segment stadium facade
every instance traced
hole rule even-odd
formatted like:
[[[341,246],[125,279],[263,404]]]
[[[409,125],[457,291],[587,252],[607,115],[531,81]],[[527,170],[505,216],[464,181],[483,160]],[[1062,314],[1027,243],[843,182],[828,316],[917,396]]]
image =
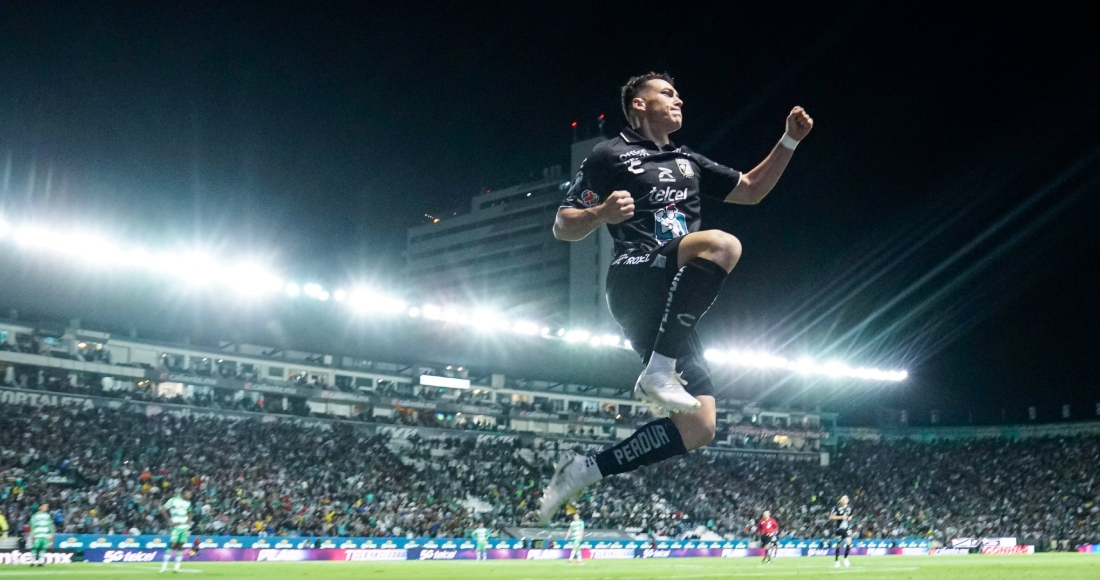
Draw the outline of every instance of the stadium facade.
[[[407,233],[406,276],[412,290],[422,295],[463,304],[482,304],[509,314],[557,324],[580,324],[597,331],[617,331],[604,301],[607,268],[613,256],[610,235],[602,228],[581,242],[569,244],[555,240],[551,231],[557,209],[582,161],[602,137],[577,142],[572,145],[570,171],[566,176],[559,167],[543,170],[542,178],[473,196],[469,213],[451,217],[433,218],[433,223],[410,228]]]
[[[198,401],[221,408],[300,416],[320,416],[341,420],[500,432],[607,442],[623,438],[648,419],[650,410],[636,401],[589,385],[564,384],[471,369],[459,365],[401,364],[227,342],[209,347],[113,337],[107,333],[77,328],[46,330],[26,325],[0,322],[0,386],[16,390],[3,395],[9,401],[24,400],[41,391],[187,403]],[[828,463],[829,434],[836,426],[836,414],[761,408],[744,402],[724,401],[719,410],[721,434],[714,445],[731,449],[749,446],[761,450],[802,455]]]

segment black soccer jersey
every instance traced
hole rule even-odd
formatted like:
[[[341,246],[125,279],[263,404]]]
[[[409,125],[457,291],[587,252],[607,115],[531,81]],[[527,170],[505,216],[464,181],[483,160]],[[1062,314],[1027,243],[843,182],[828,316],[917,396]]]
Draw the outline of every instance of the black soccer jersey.
[[[850,529],[850,521],[846,518],[852,514],[852,508],[849,506],[843,506],[836,505],[829,514],[832,516],[840,516],[845,517],[845,519],[834,521],[837,531],[843,531]]]
[[[619,224],[608,224],[609,231],[614,240],[616,256],[639,250],[650,251],[674,239],[700,229],[700,194],[723,200],[740,181],[742,173],[716,163],[684,146],[660,146],[627,128],[614,138],[597,145],[583,163],[561,206],[581,209],[593,207],[603,202],[612,191],[627,190],[635,201],[635,212],[633,217]]]

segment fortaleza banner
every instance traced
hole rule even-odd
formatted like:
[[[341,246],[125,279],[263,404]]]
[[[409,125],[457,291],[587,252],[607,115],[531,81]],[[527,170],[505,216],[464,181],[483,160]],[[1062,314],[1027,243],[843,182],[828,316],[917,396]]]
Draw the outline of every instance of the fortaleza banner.
[[[241,549],[216,548],[201,551],[192,561],[213,562],[281,562],[336,561],[358,562],[379,561],[473,560],[478,556],[475,549],[441,549],[423,548],[401,549]],[[763,557],[763,548],[692,548],[670,549],[648,548],[620,549],[582,549],[584,559],[604,560],[646,558],[712,557],[728,558]],[[123,550],[89,549],[84,552],[85,561],[110,563],[141,562],[156,562],[163,558],[164,550]],[[486,553],[487,558],[495,560],[563,560],[569,557],[570,551],[559,549],[488,549]],[[853,548],[850,555],[871,556],[900,555],[928,555],[928,548]],[[833,556],[834,550],[818,548],[811,549],[783,548],[778,550],[776,557]]]

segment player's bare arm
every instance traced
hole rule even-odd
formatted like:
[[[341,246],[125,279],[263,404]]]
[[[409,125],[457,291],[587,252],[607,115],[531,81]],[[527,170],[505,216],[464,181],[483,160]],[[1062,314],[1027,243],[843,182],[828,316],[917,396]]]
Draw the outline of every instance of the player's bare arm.
[[[553,229],[555,239],[572,242],[581,240],[601,226],[607,224],[617,224],[633,217],[635,208],[634,200],[630,193],[622,190],[618,190],[611,193],[604,202],[594,207],[582,209],[570,208],[562,208],[558,210]]]
[[[744,174],[738,184],[724,200],[728,203],[751,205],[758,203],[771,192],[783,173],[793,155],[794,149],[784,144],[787,139],[797,142],[805,138],[813,127],[813,120],[802,107],[796,106],[786,119],[786,132],[784,140],[777,144],[763,161],[750,171]]]

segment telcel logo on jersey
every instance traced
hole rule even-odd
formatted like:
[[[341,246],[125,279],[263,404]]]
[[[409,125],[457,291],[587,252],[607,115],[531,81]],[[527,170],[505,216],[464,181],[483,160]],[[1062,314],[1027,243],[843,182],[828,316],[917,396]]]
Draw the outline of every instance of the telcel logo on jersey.
[[[687,198],[687,189],[675,189],[670,186],[660,189],[653,187],[650,193],[655,203],[664,203],[682,201]]]

